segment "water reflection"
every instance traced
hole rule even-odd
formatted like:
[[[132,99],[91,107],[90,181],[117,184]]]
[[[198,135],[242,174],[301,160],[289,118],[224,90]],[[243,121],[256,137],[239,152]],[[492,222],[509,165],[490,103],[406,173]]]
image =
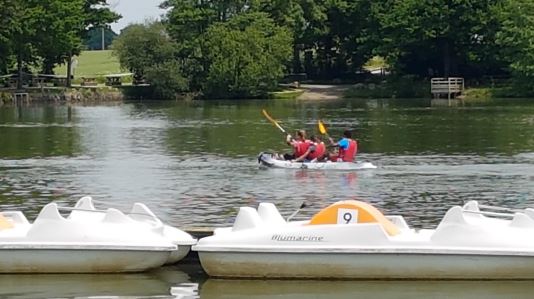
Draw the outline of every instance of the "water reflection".
[[[13,298],[155,298],[199,299],[278,298],[296,299],[301,298],[440,298],[470,299],[475,298],[531,298],[534,286],[531,281],[358,281],[296,280],[258,280],[236,279],[211,279],[199,274],[199,269],[192,270],[191,266],[186,266],[183,272],[181,266],[171,266],[145,273],[129,274],[84,274],[0,275],[0,297]]]
[[[124,274],[48,274],[30,275],[24,274],[10,275],[6,274],[0,275],[0,298],[46,298],[103,297],[134,298],[142,297],[175,298],[184,298],[171,294],[171,288],[180,288],[194,290],[190,276],[174,267],[167,267],[146,273]],[[193,297],[197,298],[199,293],[195,293]]]
[[[323,298],[327,299],[338,298],[435,298],[476,299],[505,298],[531,298],[534,287],[531,281],[310,281],[252,280],[233,280],[209,279],[200,287],[200,299],[229,299],[248,298],[252,299],[269,298],[286,298],[290,299],[305,298]]]

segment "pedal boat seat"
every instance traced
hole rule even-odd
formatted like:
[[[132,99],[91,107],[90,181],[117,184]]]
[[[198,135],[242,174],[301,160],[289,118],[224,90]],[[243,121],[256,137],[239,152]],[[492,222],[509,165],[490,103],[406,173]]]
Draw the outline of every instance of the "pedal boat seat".
[[[13,223],[6,218],[6,217],[1,214],[0,215],[0,231],[10,229],[14,227]]]
[[[398,227],[384,216],[378,209],[367,203],[354,200],[343,201],[337,202],[325,208],[313,216],[308,225],[338,224],[359,223],[378,223],[385,231],[389,236],[394,236],[400,233],[400,231]]]

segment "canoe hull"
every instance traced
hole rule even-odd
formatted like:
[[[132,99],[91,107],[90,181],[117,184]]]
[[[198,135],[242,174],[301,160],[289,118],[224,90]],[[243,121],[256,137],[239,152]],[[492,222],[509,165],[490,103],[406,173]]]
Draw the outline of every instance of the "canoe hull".
[[[201,263],[206,272],[212,277],[259,278],[324,278],[347,279],[460,279],[464,280],[477,279],[534,279],[534,256],[471,255],[451,254],[397,254],[393,253],[385,254],[363,253],[275,253],[253,252],[222,252],[204,251],[199,253]]]
[[[76,250],[66,249],[2,249],[0,252],[0,273],[108,273],[131,272],[139,272],[162,266],[167,260],[171,251],[128,250],[86,250],[80,249]]]
[[[294,162],[282,160],[274,159],[271,153],[260,153],[258,157],[258,163],[263,167],[271,168],[294,169],[306,169],[329,170],[359,170],[376,169],[377,167],[373,164],[369,162],[303,162]]]

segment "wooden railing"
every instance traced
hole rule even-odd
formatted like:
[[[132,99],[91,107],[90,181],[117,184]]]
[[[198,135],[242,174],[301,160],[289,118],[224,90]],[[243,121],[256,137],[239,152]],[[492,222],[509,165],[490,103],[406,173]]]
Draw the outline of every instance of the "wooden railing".
[[[464,90],[464,79],[462,78],[448,77],[450,78],[431,78],[431,92],[433,96],[447,95],[449,98],[458,95],[462,94]]]

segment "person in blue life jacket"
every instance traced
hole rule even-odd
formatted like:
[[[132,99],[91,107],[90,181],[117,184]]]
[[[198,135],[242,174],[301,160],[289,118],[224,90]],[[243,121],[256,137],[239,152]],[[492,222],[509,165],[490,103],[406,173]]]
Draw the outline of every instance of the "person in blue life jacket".
[[[358,146],[357,141],[352,139],[352,134],[351,130],[347,129],[343,133],[343,137],[338,142],[334,142],[334,141],[331,137],[329,138],[330,146],[339,148],[337,154],[332,152],[329,156],[332,162],[354,162],[357,152]]]

